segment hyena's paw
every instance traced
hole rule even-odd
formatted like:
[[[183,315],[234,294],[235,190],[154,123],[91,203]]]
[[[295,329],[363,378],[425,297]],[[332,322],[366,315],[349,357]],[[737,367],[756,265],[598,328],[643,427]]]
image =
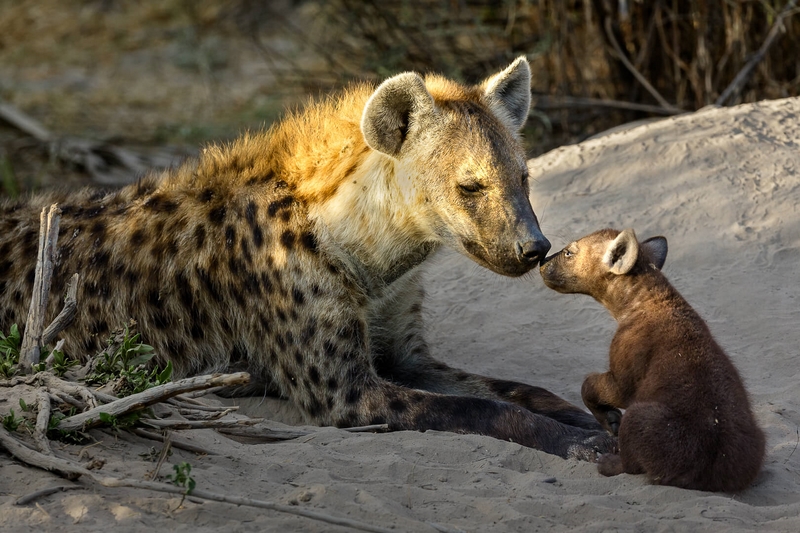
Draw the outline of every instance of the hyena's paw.
[[[622,419],[623,414],[619,409],[613,408],[609,408],[605,413],[605,420],[603,424],[604,428],[612,435],[617,436],[619,431],[619,427]]]
[[[567,457],[591,462],[597,462],[599,457],[605,454],[616,454],[618,451],[617,438],[605,432],[599,432],[577,443],[573,444],[568,448]]]
[[[610,454],[604,454],[599,457],[597,461],[598,465],[598,472],[605,476],[613,476],[618,475],[624,472],[623,464],[620,455]]]

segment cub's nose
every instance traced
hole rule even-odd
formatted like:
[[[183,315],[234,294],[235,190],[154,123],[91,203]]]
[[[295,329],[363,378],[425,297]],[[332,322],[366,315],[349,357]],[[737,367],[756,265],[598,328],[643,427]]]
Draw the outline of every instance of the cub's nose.
[[[518,259],[524,263],[531,263],[538,264],[545,260],[547,252],[551,249],[551,244],[546,238],[542,237],[541,239],[531,240],[521,242],[517,242],[516,247]]]

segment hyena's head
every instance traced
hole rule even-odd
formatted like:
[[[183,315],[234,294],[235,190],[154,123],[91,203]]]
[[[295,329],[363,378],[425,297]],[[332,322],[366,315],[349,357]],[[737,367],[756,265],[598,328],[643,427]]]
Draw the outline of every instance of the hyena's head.
[[[540,273],[545,284],[550,288],[562,293],[578,293],[590,295],[601,301],[606,299],[610,285],[621,287],[625,284],[613,283],[626,277],[655,267],[660,270],[665,262],[668,248],[666,238],[659,236],[638,242],[633,229],[627,229],[621,232],[613,229],[604,229],[591,234],[571,243],[559,252],[545,259],[540,268]]]
[[[424,228],[428,238],[448,245],[495,272],[510,276],[519,276],[539,264],[546,256],[550,244],[541,231],[529,200],[528,173],[525,154],[519,141],[518,132],[526,121],[530,104],[530,68],[525,58],[519,58],[512,65],[476,86],[465,87],[437,76],[422,77],[413,73],[400,74],[383,82],[365,105],[361,128],[368,146],[393,158],[396,177],[406,199],[414,212],[416,224]]]

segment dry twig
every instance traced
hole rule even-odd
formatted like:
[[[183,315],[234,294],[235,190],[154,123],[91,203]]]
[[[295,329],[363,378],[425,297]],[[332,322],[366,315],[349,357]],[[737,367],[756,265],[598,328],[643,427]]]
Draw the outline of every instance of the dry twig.
[[[790,0],[784,7],[778,15],[765,40],[759,49],[754,55],[737,74],[734,79],[717,99],[714,104],[722,106],[733,96],[739,92],[742,86],[749,77],[757,64],[761,62],[783,27],[783,22],[785,18],[798,12],[795,8],[798,0]]]
[[[77,315],[77,290],[80,277],[76,272],[69,281],[64,306],[62,310],[48,327],[44,330],[41,341],[41,345],[47,345],[54,341],[60,332],[64,330],[73,323]]]
[[[605,23],[605,31],[609,40],[619,59],[648,92],[653,96],[664,109],[674,113],[681,113],[684,111],[669,103],[648,81],[635,67],[628,58],[617,41],[612,28],[612,18],[606,18]]]
[[[101,424],[100,414],[105,413],[111,416],[118,416],[147,407],[187,391],[191,391],[223,385],[228,386],[244,384],[249,382],[250,376],[245,372],[230,374],[216,374],[187,378],[157,386],[136,394],[113,401],[107,404],[64,419],[59,423],[58,428],[64,431],[74,431],[92,427]]]
[[[23,340],[20,349],[19,367],[26,373],[32,372],[33,366],[39,363],[46,312],[56,253],[61,210],[54,204],[47,208],[43,208],[40,219],[39,247],[35,272],[33,292]]]
[[[38,411],[33,436],[34,441],[39,449],[43,454],[52,455],[47,434],[50,418],[51,409],[50,402],[50,396],[45,388],[37,388],[37,399]]]

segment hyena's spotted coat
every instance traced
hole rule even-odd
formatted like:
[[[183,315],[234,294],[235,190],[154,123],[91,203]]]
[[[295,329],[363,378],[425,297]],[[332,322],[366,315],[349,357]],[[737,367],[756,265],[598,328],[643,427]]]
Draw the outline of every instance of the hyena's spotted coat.
[[[432,360],[423,337],[420,315],[423,295],[417,267],[441,245],[451,246],[499,274],[518,276],[537,266],[549,248],[528,201],[526,161],[516,134],[525,121],[530,103],[528,63],[522,58],[477,87],[464,87],[436,76],[398,75],[374,89],[363,86],[346,91],[339,99],[316,104],[266,132],[244,136],[228,146],[208,147],[198,159],[115,192],[52,193],[0,208],[0,328],[23,322],[31,290],[40,207],[57,201],[63,210],[53,294],[62,295],[69,274],[82,273],[80,316],[65,338],[68,354],[92,354],[111,330],[133,317],[145,339],[183,375],[210,370],[247,369],[267,391],[292,399],[314,423],[346,426],[385,422],[395,429],[434,429],[485,434],[560,454],[587,458],[614,445],[588,414],[542,389],[468,374]],[[51,313],[60,305],[52,298]]]

